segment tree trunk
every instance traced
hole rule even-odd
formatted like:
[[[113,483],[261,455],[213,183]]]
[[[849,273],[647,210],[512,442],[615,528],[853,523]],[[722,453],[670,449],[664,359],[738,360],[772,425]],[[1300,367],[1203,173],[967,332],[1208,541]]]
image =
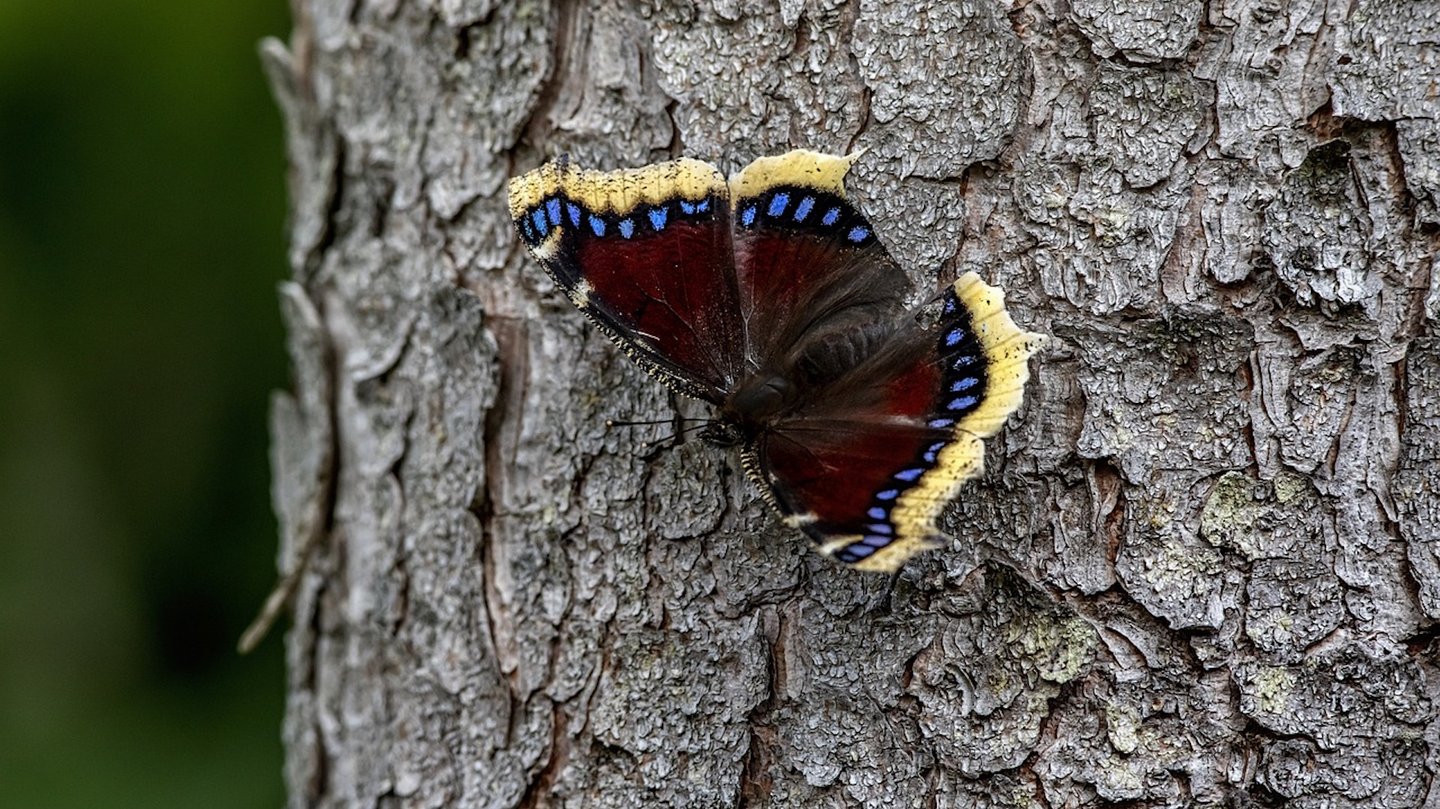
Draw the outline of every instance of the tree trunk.
[[[1438,807],[1440,643],[1440,273],[1440,4],[1432,0],[1058,0],[907,3],[899,0],[556,0],[297,0],[293,42],[263,49],[288,124],[294,280],[282,289],[297,387],[274,401],[275,493],[287,569],[309,536],[321,542],[296,597],[285,733],[291,806],[638,807],[1280,806]],[[584,322],[521,249],[506,212],[505,179],[563,151],[590,168],[633,166],[685,154],[731,169],[795,145],[839,153],[867,147],[848,187],[906,270],[932,289],[970,268],[1006,288],[1017,323],[1059,338],[1036,360],[1027,406],[989,446],[988,468],[948,517],[953,546],[913,562],[895,582],[831,565],[770,516],[724,452],[694,441],[654,453],[642,444],[666,429],[606,427],[607,419],[665,418],[679,405]]]

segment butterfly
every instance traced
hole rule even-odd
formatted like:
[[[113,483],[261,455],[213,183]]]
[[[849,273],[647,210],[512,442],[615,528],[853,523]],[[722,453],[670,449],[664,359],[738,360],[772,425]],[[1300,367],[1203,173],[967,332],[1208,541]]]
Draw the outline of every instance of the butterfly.
[[[860,212],[847,201],[843,181],[855,159],[799,150],[756,160],[729,179],[709,163],[688,158],[607,173],[580,169],[561,158],[510,181],[508,206],[523,244],[573,304],[640,366],[679,394],[704,400],[718,410],[701,435],[713,444],[738,446],[742,467],[784,523],[804,533],[821,554],[860,570],[893,572],[916,553],[941,546],[946,538],[936,521],[966,481],[983,471],[983,444],[1021,404],[1030,357],[1046,338],[1017,328],[1005,308],[1003,292],[966,272],[928,305],[909,311],[910,282]]]

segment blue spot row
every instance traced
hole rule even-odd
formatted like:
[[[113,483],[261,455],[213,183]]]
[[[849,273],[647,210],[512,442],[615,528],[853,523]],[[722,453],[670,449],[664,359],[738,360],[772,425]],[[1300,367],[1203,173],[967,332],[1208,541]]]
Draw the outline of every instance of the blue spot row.
[[[544,200],[516,222],[522,235],[529,244],[537,244],[545,240],[566,218],[570,227],[578,228],[585,224],[594,236],[603,237],[613,229],[623,238],[629,239],[637,236],[637,222],[648,222],[650,231],[658,233],[664,231],[671,223],[672,203],[668,202],[652,206],[640,206],[637,210],[618,220],[588,211],[580,205],[561,196],[554,196]],[[710,197],[696,201],[682,199],[675,201],[680,216],[695,217],[708,215],[713,209]]]
[[[874,240],[873,231],[857,212],[836,195],[822,193],[802,187],[781,187],[751,199],[742,200],[738,208],[738,222],[742,228],[753,228],[760,224],[762,219],[789,228],[802,227],[806,229],[838,228],[848,243],[862,245]],[[814,213],[823,211],[817,222]]]
[[[946,294],[943,309],[941,335],[937,349],[946,362],[942,392],[929,426],[939,429],[950,428],[964,415],[980,405],[985,398],[987,377],[982,348],[973,329],[972,315],[952,291]]]

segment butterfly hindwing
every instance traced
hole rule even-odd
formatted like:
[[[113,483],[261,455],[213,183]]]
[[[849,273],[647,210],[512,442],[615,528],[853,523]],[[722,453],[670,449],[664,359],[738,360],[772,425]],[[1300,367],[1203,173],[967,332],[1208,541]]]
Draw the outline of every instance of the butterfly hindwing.
[[[638,363],[679,392],[719,403],[742,369],[743,340],[730,237],[728,188],[722,174],[702,161],[683,159],[630,170],[599,172],[576,169],[563,160],[549,163],[510,182],[510,211],[524,243],[569,298]]]
[[[1005,310],[1003,293],[969,272],[942,294],[939,321],[932,327],[897,332],[891,345],[856,368],[849,379],[838,381],[828,400],[781,424],[755,448],[756,466],[782,515],[814,540],[822,553],[864,570],[893,571],[916,553],[937,545],[943,536],[936,522],[944,508],[956,497],[963,482],[983,472],[983,439],[994,434],[1022,401],[1030,357],[1045,338],[1019,329]]]

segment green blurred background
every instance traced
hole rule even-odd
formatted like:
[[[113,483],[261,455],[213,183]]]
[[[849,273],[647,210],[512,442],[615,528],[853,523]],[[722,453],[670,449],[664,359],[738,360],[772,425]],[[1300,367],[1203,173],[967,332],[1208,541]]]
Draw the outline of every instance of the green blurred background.
[[[288,383],[274,286],[284,275],[284,162],[280,121],[255,54],[259,38],[289,32],[284,0],[0,0],[0,784],[7,807],[275,807],[284,804],[279,735],[285,685],[278,631],[252,656],[237,657],[233,644],[272,583],[276,527],[269,507],[266,420],[268,391]]]

